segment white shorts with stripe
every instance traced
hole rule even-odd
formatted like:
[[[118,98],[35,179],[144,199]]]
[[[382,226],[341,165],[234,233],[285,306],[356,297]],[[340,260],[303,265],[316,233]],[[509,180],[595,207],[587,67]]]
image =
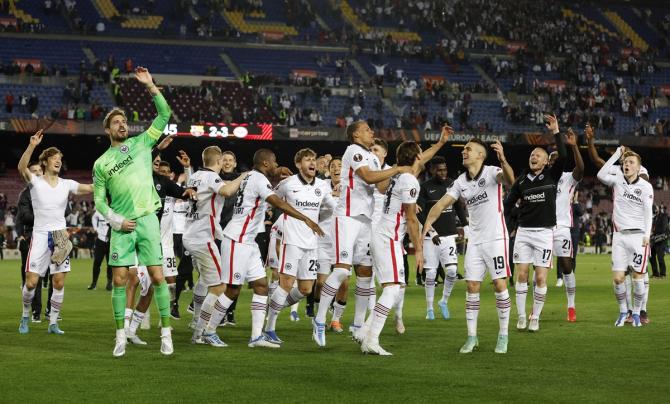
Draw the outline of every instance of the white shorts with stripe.
[[[50,270],[50,274],[70,272],[70,260],[68,256],[61,265],[51,264],[51,258],[53,251],[53,240],[51,234],[53,232],[45,231],[34,231],[32,235],[27,258],[25,271],[29,273],[35,273],[42,277],[46,275],[47,270]]]
[[[204,241],[195,241],[188,239],[183,239],[184,249],[188,250],[192,258],[193,266],[198,272],[200,277],[199,282],[206,286],[214,286],[222,284],[222,271],[220,255],[217,244],[214,240]]]
[[[266,266],[276,270],[279,266],[279,262],[277,252],[277,238],[271,237],[268,245],[268,249]]]
[[[379,284],[393,283],[404,284],[405,280],[405,271],[403,257],[403,250],[402,241],[397,241],[379,234],[375,234],[372,238],[371,247],[371,251],[373,256],[374,268],[374,272]]]
[[[571,231],[569,227],[562,226],[558,226],[554,228],[553,237],[553,252],[554,256],[559,257],[573,257],[573,249]]]
[[[317,252],[317,256],[318,264],[317,273],[327,275],[331,273],[331,266],[335,263],[334,256],[334,245],[332,236],[329,234],[324,235],[326,236],[320,238],[318,244]],[[331,229],[325,229],[323,230],[327,232]]]
[[[650,250],[649,246],[643,247],[644,232],[640,231],[633,231],[631,232],[622,231],[613,233],[612,244],[612,271],[626,271],[630,265],[636,273],[647,273],[647,262]]]
[[[306,249],[293,245],[282,244],[280,250],[279,263],[279,274],[285,274],[296,278],[299,280],[315,280],[317,276],[318,263],[317,258],[317,249]]]
[[[464,277],[466,281],[475,281],[482,282],[487,272],[490,274],[492,280],[505,278],[511,276],[511,271],[509,266],[508,251],[508,241],[505,237],[500,239],[478,244],[468,243],[464,261]]]
[[[348,216],[338,216],[334,218],[333,229],[335,248],[335,264],[341,264],[371,266],[372,262],[370,250],[370,241],[372,229],[370,220],[363,216],[350,217]]]
[[[263,264],[260,251],[258,246],[253,240],[250,244],[240,243],[235,241],[225,236],[221,244],[222,280],[224,284],[233,285],[240,285],[266,277],[266,273]]]
[[[176,277],[178,273],[177,270],[177,263],[176,258],[174,254],[174,249],[173,245],[167,245],[164,243],[162,243],[163,261],[163,273],[164,277]]]
[[[552,228],[529,228],[519,227],[516,234],[513,252],[513,262],[521,264],[532,264],[536,267],[548,268],[552,268],[553,264],[552,255],[554,237]]]
[[[423,244],[424,268],[429,269],[437,269],[440,264],[444,267],[458,263],[458,258],[456,246],[456,235],[446,236],[440,237],[440,245],[435,245],[432,239],[424,239]]]

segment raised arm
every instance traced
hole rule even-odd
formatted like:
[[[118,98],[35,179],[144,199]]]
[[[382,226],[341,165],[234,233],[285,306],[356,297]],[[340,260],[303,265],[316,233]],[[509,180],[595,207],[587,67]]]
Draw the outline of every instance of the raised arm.
[[[314,222],[309,218],[295,209],[285,201],[280,199],[277,195],[273,194],[267,197],[266,201],[276,208],[282,211],[288,215],[302,221],[313,231],[320,236],[324,236],[325,234],[321,228]]]
[[[550,171],[553,178],[557,181],[560,179],[565,166],[565,161],[567,156],[567,152],[565,142],[559,128],[558,121],[555,115],[544,115],[546,122],[547,120],[546,126],[554,137],[555,143],[557,149],[558,159],[554,163]]]
[[[623,152],[622,150],[623,146],[620,146],[610,158],[600,169],[597,174],[597,178],[603,183],[609,186],[613,186],[616,181],[615,171],[612,170],[615,163],[618,162]]]
[[[584,173],[584,164],[579,148],[577,144],[577,138],[572,129],[568,129],[568,132],[566,136],[566,144],[571,148],[575,164],[572,174],[573,178],[577,181],[581,181],[583,177]]]
[[[450,136],[454,133],[454,129],[446,124],[442,128],[440,138],[437,143],[433,144],[432,146],[421,153],[421,165],[425,166],[436,154],[447,142]],[[420,173],[415,173],[415,176],[419,174]]]
[[[490,147],[496,152],[498,158],[501,165],[502,172],[497,175],[496,179],[498,183],[503,183],[508,186],[513,184],[515,179],[514,172],[512,168],[507,161],[505,156],[503,147],[500,141],[496,140]]]
[[[144,85],[145,85],[152,97],[157,110],[158,114],[147,131],[147,134],[152,140],[154,144],[160,137],[168,123],[171,113],[170,108],[167,103],[167,102],[154,83],[151,75],[147,69],[143,67],[137,67],[135,70],[135,76],[138,81]]]
[[[22,155],[19,161],[18,166],[18,170],[20,175],[25,182],[28,183],[31,181],[32,175],[28,168],[28,165],[33,152],[36,147],[41,143],[43,136],[43,132],[44,131],[40,130],[30,137],[30,141],[28,146]]]
[[[430,210],[427,215],[426,220],[423,227],[423,232],[422,236],[425,237],[426,235],[432,227],[432,225],[439,217],[444,210],[455,203],[456,199],[447,193],[441,197],[441,198]]]
[[[588,150],[589,156],[593,164],[599,169],[603,167],[605,163],[605,160],[601,158],[598,154],[596,149],[594,140],[595,140],[593,128],[587,123],[585,130],[585,137],[587,141]]]

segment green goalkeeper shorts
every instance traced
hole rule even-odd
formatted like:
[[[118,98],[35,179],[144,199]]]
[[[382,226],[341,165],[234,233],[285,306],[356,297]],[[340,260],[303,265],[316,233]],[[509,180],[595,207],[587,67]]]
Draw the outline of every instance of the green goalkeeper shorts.
[[[149,266],[162,266],[163,260],[159,222],[156,214],[150,214],[136,219],[135,218],[136,226],[135,231],[129,232],[116,231],[112,229],[111,234],[109,257],[109,266],[129,267],[138,265]]]

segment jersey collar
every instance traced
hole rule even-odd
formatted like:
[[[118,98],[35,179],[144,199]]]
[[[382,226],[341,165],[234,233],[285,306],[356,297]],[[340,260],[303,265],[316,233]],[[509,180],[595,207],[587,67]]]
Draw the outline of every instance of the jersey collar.
[[[466,177],[469,181],[478,180],[481,175],[484,169],[485,165],[482,164],[482,165],[479,171],[475,176],[474,178],[470,177],[469,171],[466,170],[465,175],[466,173]]]
[[[638,175],[635,180],[636,181],[630,182],[628,180],[624,175],[624,179],[628,185],[636,184],[640,180],[640,176],[638,173]]]
[[[372,151],[368,148],[364,146],[359,143],[355,143],[355,142],[351,144],[356,145],[362,148],[366,151],[370,152]]]
[[[312,179],[312,181],[311,182],[307,182],[300,173],[295,174],[303,185],[314,185],[316,180],[316,177]]]

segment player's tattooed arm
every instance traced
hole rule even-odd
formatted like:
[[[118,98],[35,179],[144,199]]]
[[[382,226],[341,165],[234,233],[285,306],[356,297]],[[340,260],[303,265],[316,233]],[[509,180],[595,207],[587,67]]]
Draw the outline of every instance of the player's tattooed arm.
[[[457,201],[450,195],[445,193],[441,198],[429,211],[425,222],[423,228],[423,232],[422,236],[425,237],[432,228],[432,224],[437,220],[444,210],[453,205]]]
[[[497,140],[490,146],[496,153],[498,158],[501,165],[502,172],[497,174],[496,179],[498,183],[503,183],[506,185],[512,185],[515,179],[514,172],[512,168],[507,161],[502,144],[499,140]]]
[[[26,182],[31,182],[32,175],[28,168],[31,156],[37,146],[41,143],[43,136],[43,132],[44,131],[40,130],[30,137],[30,141],[28,146],[22,155],[18,164],[18,171],[22,178]]]
[[[415,259],[418,270],[421,272],[423,268],[423,243],[419,228],[419,223],[416,214],[416,204],[403,204],[403,209],[405,213],[406,217],[408,234],[415,249]]]
[[[454,129],[446,124],[442,128],[440,138],[437,143],[433,144],[432,146],[421,153],[421,165],[425,166],[437,153],[447,142],[450,136],[454,133]],[[416,176],[420,173],[415,173]]]
[[[575,163],[575,167],[572,172],[572,177],[577,181],[581,181],[582,177],[583,178],[585,166],[577,142],[577,137],[575,133],[569,127],[566,137],[566,144],[571,148],[573,156]]]
[[[242,181],[248,174],[248,172],[245,172],[240,175],[234,180],[227,183],[219,188],[218,193],[223,196],[227,198],[236,194],[239,188]]]
[[[275,194],[271,194],[271,195],[267,197],[266,201],[276,208],[282,211],[288,215],[302,221],[315,233],[320,236],[323,237],[325,234],[321,228],[314,222],[309,218],[303,214],[298,211],[292,206],[285,201],[281,199]]]
[[[606,161],[600,157],[596,149],[594,139],[595,141],[595,135],[593,127],[592,127],[588,123],[585,128],[585,136],[587,143],[588,150],[589,156],[593,164],[598,168],[602,168]]]

